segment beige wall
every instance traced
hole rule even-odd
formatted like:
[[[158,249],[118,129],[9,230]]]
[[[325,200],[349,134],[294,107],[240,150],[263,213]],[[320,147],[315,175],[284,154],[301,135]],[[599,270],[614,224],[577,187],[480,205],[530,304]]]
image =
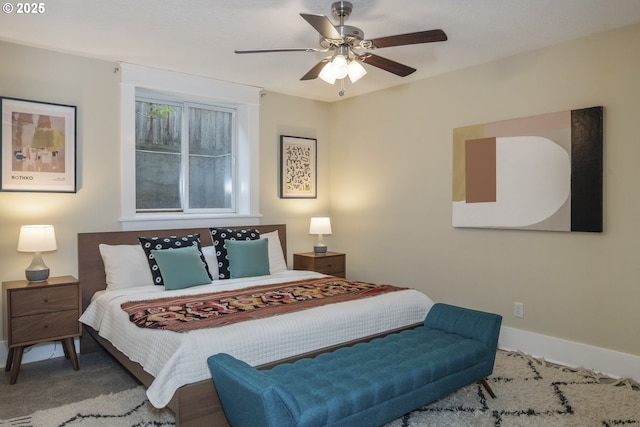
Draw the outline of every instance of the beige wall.
[[[316,237],[308,234],[310,216],[329,216],[330,191],[329,187],[330,165],[330,111],[329,104],[275,93],[267,93],[261,98],[260,117],[260,205],[263,216],[261,223],[287,223],[288,247],[288,266],[293,269],[293,253],[312,251]],[[279,157],[280,135],[286,135],[317,139],[317,158],[318,165],[317,199],[280,199],[278,195],[279,183]],[[330,235],[325,241],[330,244]]]
[[[53,275],[77,274],[76,249],[76,233],[84,231],[119,230],[118,218],[120,210],[119,103],[119,76],[114,73],[114,64],[0,42],[0,96],[73,105],[77,105],[77,158],[78,192],[74,194],[66,193],[44,193],[0,192],[0,281],[24,279],[24,270],[29,264],[33,254],[16,252],[20,225],[49,222],[55,226],[58,250],[43,256]]]
[[[330,104],[268,92],[261,100],[260,126],[261,223],[287,223],[289,252],[309,251],[315,239],[307,234],[309,216],[331,214],[334,234],[326,239],[331,249],[346,252],[348,277],[417,287],[438,301],[445,301],[500,312],[508,326],[640,355],[639,279],[640,203],[637,197],[639,142],[634,128],[639,115],[640,26],[634,27],[526,54],[383,91]],[[605,105],[605,232],[601,234],[465,229],[451,228],[451,132],[454,127],[595,105]],[[55,224],[59,250],[44,256],[55,275],[76,273],[76,232],[119,229],[120,208],[119,85],[112,63],[0,43],[0,95],[78,105],[78,155],[79,189],[78,194],[0,193],[0,281],[21,279],[31,255],[15,252],[20,224],[42,222]],[[278,172],[279,136],[283,134],[318,138],[318,199],[278,199]],[[515,300],[525,303],[525,319],[513,319],[511,306]]]
[[[501,313],[507,326],[616,350],[640,356],[640,200],[638,196],[640,145],[637,127],[640,116],[640,25],[533,52],[340,102],[333,106],[331,166],[331,214],[334,220],[333,248],[348,253],[347,276],[365,280],[396,283],[419,288],[436,300],[475,307]],[[598,105],[605,106],[604,179],[604,233],[571,233],[451,228],[452,129],[461,126]],[[513,317],[513,301],[524,302],[524,319]]]

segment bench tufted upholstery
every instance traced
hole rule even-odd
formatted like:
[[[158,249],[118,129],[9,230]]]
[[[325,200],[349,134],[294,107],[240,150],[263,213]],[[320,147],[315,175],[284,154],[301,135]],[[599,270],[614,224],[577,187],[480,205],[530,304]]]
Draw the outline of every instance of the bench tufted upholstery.
[[[326,426],[381,425],[468,384],[484,379],[493,369],[501,319],[499,315],[491,314],[443,304],[435,304],[427,315],[424,326],[401,332],[292,363],[279,365],[269,370],[260,371],[229,355],[219,354],[209,357],[208,364],[226,416],[232,426]]]

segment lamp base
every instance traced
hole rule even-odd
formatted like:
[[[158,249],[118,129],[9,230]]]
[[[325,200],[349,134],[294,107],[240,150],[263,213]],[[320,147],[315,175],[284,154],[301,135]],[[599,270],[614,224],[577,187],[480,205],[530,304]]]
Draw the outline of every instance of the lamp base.
[[[42,282],[47,280],[49,276],[50,271],[47,267],[46,269],[36,270],[25,270],[26,279],[30,282]]]
[[[327,250],[327,246],[320,246],[316,245],[315,247],[314,245],[314,253],[317,254],[326,254]]]
[[[40,252],[35,252],[31,263],[25,271],[26,279],[30,282],[40,282],[48,280],[50,270],[43,260]]]

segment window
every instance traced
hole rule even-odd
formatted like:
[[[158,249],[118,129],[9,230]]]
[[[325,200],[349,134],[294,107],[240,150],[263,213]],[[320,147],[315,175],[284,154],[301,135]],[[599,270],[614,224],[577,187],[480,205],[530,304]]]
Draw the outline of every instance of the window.
[[[121,84],[122,192],[122,229],[194,227],[236,224],[241,225],[255,223],[259,215],[258,159],[259,109],[260,90],[256,88],[128,64],[120,64]],[[140,221],[148,222],[141,226]]]
[[[136,212],[160,212],[164,211],[185,212],[235,212],[235,173],[234,160],[235,138],[235,110],[221,107],[183,102],[173,102],[151,97],[136,97],[136,137]]]

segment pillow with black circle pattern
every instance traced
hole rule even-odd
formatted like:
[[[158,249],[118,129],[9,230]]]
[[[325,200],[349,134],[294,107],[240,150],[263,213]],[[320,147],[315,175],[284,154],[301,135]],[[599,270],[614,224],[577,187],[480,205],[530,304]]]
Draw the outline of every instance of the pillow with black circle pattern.
[[[218,262],[219,279],[228,279],[231,277],[229,267],[229,262],[227,250],[224,244],[224,240],[256,240],[260,238],[259,230],[255,229],[248,229],[234,230],[226,228],[210,228],[210,231],[214,247],[216,248],[216,254]]]
[[[202,251],[199,234],[191,234],[183,236],[149,237],[137,237],[146,255],[155,285],[163,286],[164,284],[160,270],[155,259],[151,251],[154,250],[172,249],[190,246],[196,246],[198,250],[208,276],[212,278]]]

